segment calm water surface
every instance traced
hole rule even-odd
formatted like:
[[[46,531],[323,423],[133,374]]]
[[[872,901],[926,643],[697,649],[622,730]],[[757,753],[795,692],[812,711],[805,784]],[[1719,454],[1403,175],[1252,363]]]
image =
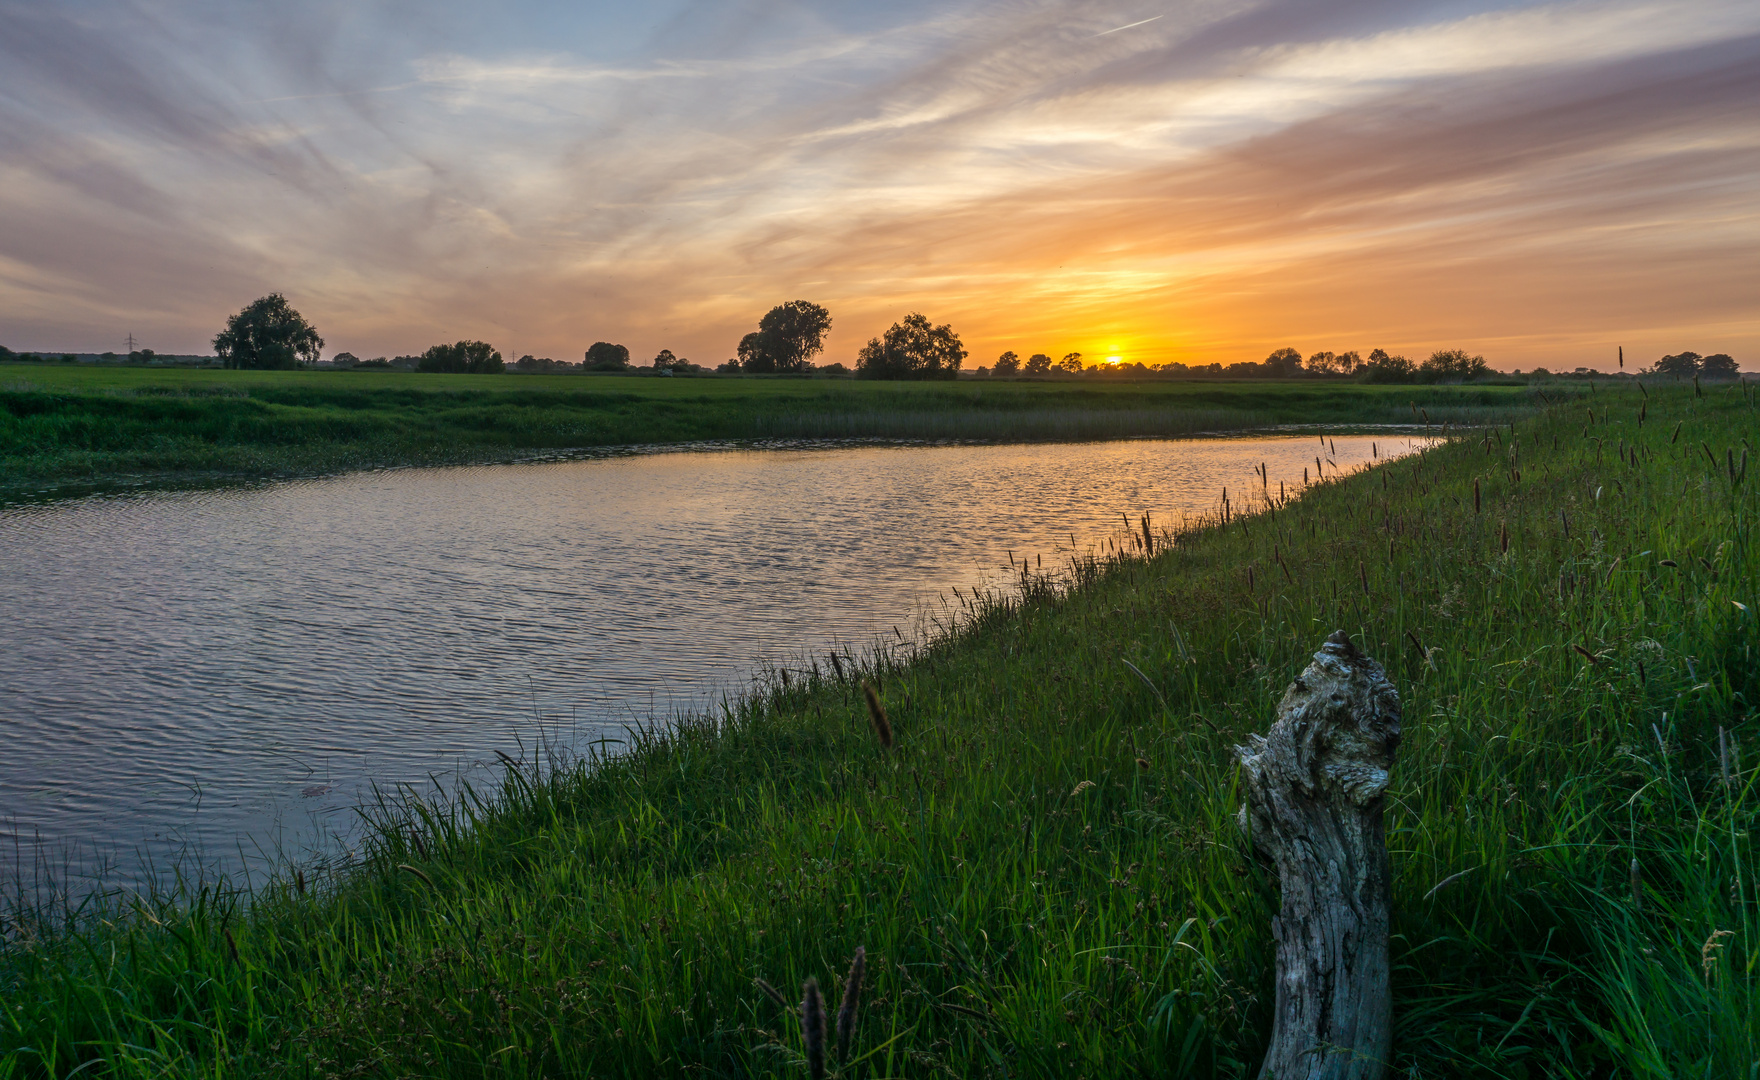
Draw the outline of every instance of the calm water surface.
[[[1161,520],[1214,507],[1225,485],[1235,500],[1258,487],[1257,466],[1295,489],[1317,453],[1348,469],[1370,459],[1371,438],[1296,436],[1018,446],[853,445],[658,453],[539,464],[386,471],[256,487],[114,496],[0,510],[0,836],[6,876],[48,861],[77,877],[107,863],[112,880],[129,882],[179,856],[224,869],[347,849],[356,805],[372,790],[485,768],[497,752],[529,756],[541,726],[566,742],[622,737],[626,724],[704,705],[743,686],[758,665],[921,631],[917,616],[948,587],[1006,582],[1008,554],[1066,558],[1072,536],[1086,550],[1146,510]],[[1410,449],[1405,435],[1379,435],[1381,456]]]

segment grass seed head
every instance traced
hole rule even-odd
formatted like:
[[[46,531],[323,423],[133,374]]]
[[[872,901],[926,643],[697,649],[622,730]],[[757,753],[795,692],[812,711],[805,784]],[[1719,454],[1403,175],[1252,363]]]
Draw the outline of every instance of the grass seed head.
[[[846,980],[836,1022],[836,1059],[840,1066],[847,1061],[860,1003],[860,997],[865,971],[865,947],[857,946]]]
[[[892,727],[877,690],[871,682],[864,682],[862,688],[867,705],[871,722],[881,746],[886,749],[892,748],[894,739]]]
[[[804,984],[801,1011],[804,1049],[810,1078],[820,1080],[825,1076],[825,1045],[826,1023],[822,998],[816,979],[809,977]]]

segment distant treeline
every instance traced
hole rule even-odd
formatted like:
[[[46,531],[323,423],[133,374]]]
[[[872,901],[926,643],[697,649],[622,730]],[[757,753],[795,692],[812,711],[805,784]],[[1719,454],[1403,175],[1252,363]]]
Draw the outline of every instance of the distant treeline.
[[[1483,357],[1461,349],[1437,350],[1420,363],[1374,348],[1365,359],[1355,350],[1338,353],[1323,350],[1305,357],[1293,347],[1275,350],[1263,361],[1190,365],[1179,362],[1150,365],[1140,363],[1084,363],[1082,353],[1069,353],[1056,362],[1041,352],[1022,361],[1015,352],[1004,352],[992,367],[978,367],[974,374],[981,377],[1063,377],[1209,379],[1286,379],[1309,378],[1344,379],[1381,384],[1467,382],[1490,378],[1607,377],[1611,375],[1663,375],[1684,378],[1726,379],[1739,377],[1738,365],[1727,353],[1703,357],[1693,351],[1664,357],[1650,367],[1626,373],[1621,352],[1621,370],[1611,373],[1585,367],[1555,373],[1544,367],[1502,373],[1492,369]]]
[[[345,370],[394,370],[454,374],[631,372],[642,370],[661,376],[709,374],[711,370],[662,348],[644,368],[637,368],[626,345],[596,341],[578,363],[525,355],[509,366],[490,344],[472,339],[432,346],[420,354],[362,359],[350,352],[339,352],[326,364],[320,360],[324,342],[315,329],[277,293],[257,300],[232,317],[214,340],[217,357],[158,357],[149,348],[130,352],[125,360],[114,353],[45,355],[0,349],[0,361],[118,363],[263,369],[295,369],[322,365]],[[1483,357],[1459,348],[1438,350],[1419,363],[1377,348],[1364,357],[1357,350],[1303,352],[1284,346],[1260,361],[1190,365],[1177,361],[1153,365],[1109,360],[1091,364],[1077,351],[1055,360],[1043,352],[1023,358],[1012,350],[966,374],[981,378],[1014,378],[1338,379],[1381,384],[1470,382],[1495,377],[1523,377],[1521,370],[1505,374],[1493,370]],[[853,370],[841,363],[813,365],[833,321],[829,310],[815,303],[796,299],[773,307],[738,344],[735,356],[715,366],[712,373],[804,375],[894,380],[954,379],[960,376],[968,353],[950,325],[937,325],[914,311],[859,349]],[[1714,380],[1739,377],[1739,365],[1730,355],[1685,351],[1663,357],[1635,374]],[[1626,374],[1622,348],[1617,374],[1580,367],[1559,377]],[[1538,366],[1527,377],[1554,377],[1555,373]]]
[[[79,364],[122,365],[161,367],[222,367],[219,359],[215,356],[192,354],[159,354],[150,349],[141,349],[125,354],[113,352],[89,353],[19,352],[0,346],[0,362]]]

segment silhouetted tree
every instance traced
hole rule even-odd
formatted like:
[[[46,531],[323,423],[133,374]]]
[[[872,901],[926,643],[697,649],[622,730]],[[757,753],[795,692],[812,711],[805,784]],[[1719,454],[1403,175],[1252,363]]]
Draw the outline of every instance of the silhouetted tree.
[[[1451,380],[1467,381],[1489,374],[1490,370],[1483,357],[1471,355],[1462,349],[1436,350],[1419,368],[1419,378],[1427,383]]]
[[[825,307],[805,300],[793,300],[775,307],[760,320],[759,331],[765,338],[766,349],[781,371],[801,371],[810,368],[812,358],[822,351],[824,339],[832,324],[832,316]]]
[[[1338,370],[1337,355],[1329,351],[1320,351],[1309,356],[1304,364],[1308,373],[1324,375],[1334,373]]]
[[[775,359],[768,351],[764,336],[759,330],[744,335],[736,348],[738,369],[744,372],[762,374],[778,371]]]
[[[956,379],[962,360],[968,355],[950,325],[933,326],[921,313],[912,313],[886,331],[883,337],[871,339],[858,354],[857,373],[859,377],[881,379]]]
[[[1377,348],[1371,352],[1369,357],[1359,368],[1357,374],[1364,381],[1372,383],[1402,383],[1415,380],[1417,368],[1412,362],[1403,356],[1391,356],[1382,349]]]
[[[311,325],[277,292],[255,301],[228,319],[226,328],[213,339],[213,345],[224,366],[231,369],[293,369],[319,359],[324,342]]]
[[[1301,373],[1303,361],[1300,351],[1286,346],[1275,351],[1263,362],[1264,373],[1270,377],[1279,378],[1295,377]]]
[[[822,351],[824,338],[832,324],[831,314],[822,306],[805,300],[793,300],[774,307],[762,318],[758,330],[744,337],[738,347],[741,369],[753,373],[803,372],[811,369],[811,358]]]
[[[627,370],[630,366],[630,356],[628,348],[621,345],[600,341],[593,344],[584,354],[584,366],[590,371],[616,371]]]
[[[1737,362],[1728,354],[1719,353],[1703,357],[1700,364],[1699,374],[1706,379],[1733,379],[1739,377],[1739,368]]]
[[[1680,378],[1690,378],[1699,373],[1702,357],[1695,352],[1685,351],[1678,354],[1666,355],[1657,361],[1653,369],[1655,373]]]
[[[421,355],[417,365],[417,371],[429,373],[501,373],[506,369],[502,355],[489,344],[479,341],[460,341],[453,344],[432,346]]]
[[[997,360],[992,370],[992,374],[998,376],[1015,375],[1020,369],[1020,359],[1014,351],[1005,351]]]
[[[1084,369],[1081,360],[1082,355],[1078,352],[1071,352],[1063,356],[1057,364],[1058,369],[1071,373],[1079,373]]]
[[[1047,354],[1037,353],[1029,357],[1023,368],[1024,373],[1030,375],[1042,375],[1051,371],[1052,363],[1051,359]]]
[[[1336,354],[1335,363],[1339,370],[1348,375],[1353,373],[1362,362],[1359,353],[1353,350]]]
[[[360,363],[359,358],[350,352],[343,351],[336,354],[332,359],[332,365],[339,368],[350,368],[355,366]]]

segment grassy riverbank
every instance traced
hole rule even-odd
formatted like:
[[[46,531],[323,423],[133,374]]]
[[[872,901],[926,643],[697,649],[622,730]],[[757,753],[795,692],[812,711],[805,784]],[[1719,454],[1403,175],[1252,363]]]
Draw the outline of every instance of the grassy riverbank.
[[[1066,567],[1067,589],[1028,570],[1013,597],[951,597],[942,622],[959,629],[910,656],[870,657],[898,743],[879,748],[847,659],[799,662],[724,716],[641,739],[626,757],[592,766],[509,771],[504,790],[457,806],[388,808],[374,848],[349,872],[275,882],[252,900],[210,889],[149,902],[93,901],[72,921],[53,913],[9,924],[0,973],[0,1076],[803,1076],[798,1025],[753,979],[796,1001],[803,978],[836,988],[856,946],[867,948],[869,979],[848,1077],[1251,1075],[1269,1026],[1272,882],[1238,840],[1235,744],[1267,725],[1278,696],[1329,631],[1341,627],[1389,667],[1407,716],[1386,815],[1396,880],[1394,961],[1397,1076],[1752,1076],[1760,1063],[1760,903],[1755,876],[1758,510],[1749,464],[1756,403],[1736,388],[1599,395],[1318,488],[1279,510],[1162,534],[1152,559],[1131,539]]]
[[[1524,386],[1380,387],[1315,382],[1093,385],[1050,382],[887,383],[824,379],[678,378],[599,376],[429,375],[345,371],[265,372],[0,365],[0,495],[66,484],[310,474],[380,466],[502,460],[554,449],[699,441],[862,437],[1017,441],[1178,435],[1291,423],[1417,423],[1424,409],[1437,424],[1513,418],[1536,400]]]

